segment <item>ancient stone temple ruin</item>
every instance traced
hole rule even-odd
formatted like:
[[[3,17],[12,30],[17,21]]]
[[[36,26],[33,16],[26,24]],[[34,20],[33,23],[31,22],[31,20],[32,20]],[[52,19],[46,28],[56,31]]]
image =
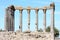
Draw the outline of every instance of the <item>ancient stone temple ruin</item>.
[[[26,8],[13,6],[13,5],[6,8],[5,22],[5,31],[2,30],[0,33],[0,40],[54,40],[54,29],[53,31],[54,23],[54,17],[55,5],[56,4],[52,3],[48,6],[45,6],[41,8],[34,8],[28,7]],[[14,32],[14,14],[15,10],[19,10],[20,12],[20,24],[19,29],[20,27],[19,31]],[[44,28],[43,32],[38,32],[38,12],[39,10],[43,10],[44,14],[44,18],[43,22]],[[22,14],[23,10],[27,10],[28,18],[28,27],[27,31],[23,32],[22,31]],[[31,32],[30,29],[30,12],[31,10],[35,10],[36,15],[36,19],[35,24],[36,25],[35,28],[35,32]],[[50,32],[46,32],[46,12],[47,10],[51,10],[51,25],[50,30],[51,28]]]

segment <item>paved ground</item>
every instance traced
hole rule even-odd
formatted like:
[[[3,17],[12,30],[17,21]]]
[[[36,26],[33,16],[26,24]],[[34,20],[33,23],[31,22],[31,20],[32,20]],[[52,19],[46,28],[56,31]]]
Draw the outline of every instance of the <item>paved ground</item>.
[[[60,38],[55,38],[55,40],[60,40]]]

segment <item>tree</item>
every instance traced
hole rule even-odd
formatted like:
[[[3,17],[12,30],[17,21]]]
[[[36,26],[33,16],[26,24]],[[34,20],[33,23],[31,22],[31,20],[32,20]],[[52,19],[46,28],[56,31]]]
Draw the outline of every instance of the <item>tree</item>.
[[[40,31],[39,29],[38,32],[43,32],[43,31],[40,27]]]
[[[59,31],[55,26],[54,28],[54,36],[57,37],[59,36]],[[49,25],[46,29],[47,32],[50,32],[50,27]]]

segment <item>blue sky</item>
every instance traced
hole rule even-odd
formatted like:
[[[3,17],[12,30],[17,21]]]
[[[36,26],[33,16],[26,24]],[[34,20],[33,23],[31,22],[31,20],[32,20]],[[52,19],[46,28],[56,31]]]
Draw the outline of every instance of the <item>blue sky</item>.
[[[0,0],[0,29],[4,29],[4,24],[5,10],[6,8],[11,5],[17,6],[21,6],[27,8],[29,6],[31,6],[33,8],[38,7],[49,6],[50,4],[50,3],[54,2],[55,4],[55,26],[58,30],[59,29],[60,32],[60,0]],[[31,26],[30,24],[31,30],[32,31],[34,31],[35,30],[35,11],[33,10],[32,9],[30,14],[31,14],[30,18],[31,22],[30,20]],[[18,30],[19,28],[19,22],[20,18],[19,20],[20,15],[19,10],[16,10],[15,13],[15,30]],[[23,31],[26,30],[27,30],[27,11],[25,9],[23,12]],[[38,25],[40,30],[41,27],[43,30],[43,11],[41,10],[40,9],[38,15],[39,15],[38,19],[39,18],[38,22],[39,21],[38,23],[40,24]],[[47,18],[47,26],[51,25],[50,24],[50,12],[51,14],[50,10],[47,10],[47,14],[46,12]],[[34,30],[33,30],[33,29],[34,29]]]

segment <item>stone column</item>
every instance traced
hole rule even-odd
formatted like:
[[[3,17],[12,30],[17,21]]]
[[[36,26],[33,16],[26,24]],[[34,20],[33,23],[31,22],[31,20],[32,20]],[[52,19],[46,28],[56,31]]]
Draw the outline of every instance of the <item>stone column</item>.
[[[5,29],[8,31],[14,31],[14,15],[15,9],[13,5],[11,5],[11,6],[7,8],[6,13],[6,25]]]
[[[55,5],[54,3],[51,3],[50,6],[52,8],[51,13],[51,33],[52,33],[51,37],[52,39],[50,40],[54,40],[54,17]]]
[[[43,12],[44,12],[43,16],[44,16],[43,22],[44,30],[42,31],[46,32],[46,7],[44,7]]]
[[[38,32],[38,13],[39,9],[37,8],[35,9],[36,15],[36,22],[35,23],[36,27],[35,28],[36,32]]]
[[[22,12],[23,10],[21,6],[19,12],[20,10],[20,26],[19,27],[21,33],[22,31]]]
[[[28,32],[30,32],[30,7],[27,8],[28,16]]]

